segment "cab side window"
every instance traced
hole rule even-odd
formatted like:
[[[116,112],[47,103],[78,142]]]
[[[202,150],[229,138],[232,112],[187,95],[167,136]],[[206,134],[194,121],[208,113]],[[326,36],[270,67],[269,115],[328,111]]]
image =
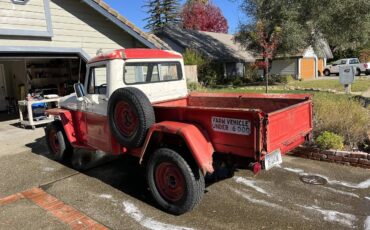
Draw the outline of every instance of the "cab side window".
[[[101,66],[97,67],[93,67],[90,69],[89,78],[88,90],[88,94],[100,94],[104,95],[106,94],[107,84],[107,70],[106,66]]]
[[[136,84],[151,83],[169,81],[182,80],[181,64],[177,62],[152,62],[150,63],[126,63],[124,70],[124,82],[127,84]]]

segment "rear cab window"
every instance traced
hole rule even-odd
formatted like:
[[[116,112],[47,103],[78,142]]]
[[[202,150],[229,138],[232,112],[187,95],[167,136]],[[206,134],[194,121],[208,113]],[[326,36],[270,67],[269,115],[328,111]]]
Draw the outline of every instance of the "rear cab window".
[[[129,85],[134,84],[140,84],[161,82],[182,80],[183,76],[182,75],[181,66],[180,62],[136,62],[134,63],[126,62],[124,68],[124,76],[123,76],[125,84]]]

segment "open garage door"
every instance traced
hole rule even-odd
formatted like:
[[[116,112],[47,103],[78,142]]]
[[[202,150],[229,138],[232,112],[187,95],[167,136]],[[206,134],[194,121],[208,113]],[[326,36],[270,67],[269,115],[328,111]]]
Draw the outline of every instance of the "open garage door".
[[[7,91],[5,96],[18,100],[22,100],[26,97],[28,93],[33,93],[40,92],[43,94],[56,94],[60,96],[63,96],[73,92],[73,84],[80,80],[83,80],[86,69],[84,60],[77,55],[69,54],[39,54],[29,53],[31,54],[23,53],[12,54],[10,53],[2,53],[0,56],[0,64],[3,68]]]
[[[34,53],[24,53],[18,52],[16,53],[0,53],[0,113],[1,116],[18,115],[17,110],[18,102],[26,99],[28,95],[34,96],[36,100],[44,98],[48,95],[59,96],[59,97],[67,95],[73,92],[73,84],[79,81],[84,81],[86,69],[86,61],[77,53]]]

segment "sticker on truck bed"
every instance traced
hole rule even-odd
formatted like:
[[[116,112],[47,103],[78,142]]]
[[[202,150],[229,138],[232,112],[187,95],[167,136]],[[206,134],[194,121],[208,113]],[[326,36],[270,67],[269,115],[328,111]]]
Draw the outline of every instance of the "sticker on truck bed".
[[[241,119],[237,119],[220,117],[212,117],[212,126],[213,130],[226,133],[230,133],[242,135],[250,135],[251,131],[251,128],[250,121]]]

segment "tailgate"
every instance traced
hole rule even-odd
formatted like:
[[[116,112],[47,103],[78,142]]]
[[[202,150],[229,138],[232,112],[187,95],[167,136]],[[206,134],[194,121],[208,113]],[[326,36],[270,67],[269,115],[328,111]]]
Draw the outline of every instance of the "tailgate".
[[[280,149],[282,153],[286,153],[293,149],[304,142],[307,135],[311,132],[313,127],[312,108],[312,100],[307,98],[307,101],[301,102],[295,105],[290,106],[286,108],[267,114],[267,122],[266,131],[265,142],[267,146],[267,152],[269,153],[275,150]]]

